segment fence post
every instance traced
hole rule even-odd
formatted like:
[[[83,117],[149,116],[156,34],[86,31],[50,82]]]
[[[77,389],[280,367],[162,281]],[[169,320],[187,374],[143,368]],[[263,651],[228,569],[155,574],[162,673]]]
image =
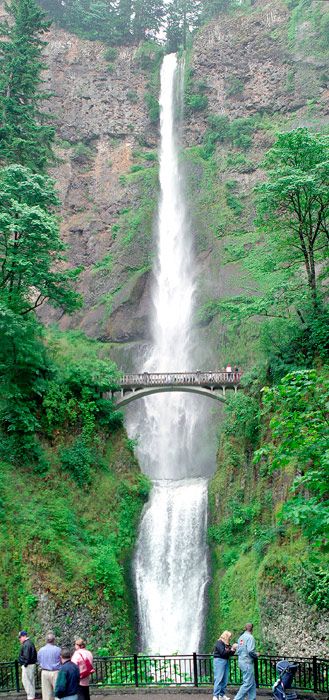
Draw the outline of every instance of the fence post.
[[[317,657],[313,655],[312,660],[313,678],[313,691],[316,692],[317,692],[318,688],[317,687]]]
[[[16,688],[17,692],[20,692],[20,688],[19,671],[19,665],[17,660],[15,660],[15,676]]]
[[[135,681],[135,685],[137,688],[139,684],[138,679],[138,659],[137,654],[135,654],[133,655],[134,665],[134,671]]]
[[[259,672],[258,661],[258,657],[256,658],[254,658],[254,664],[255,678],[256,688],[259,688]]]
[[[195,651],[193,654],[193,673],[194,683],[194,687],[198,687],[198,676],[197,659],[197,655]]]

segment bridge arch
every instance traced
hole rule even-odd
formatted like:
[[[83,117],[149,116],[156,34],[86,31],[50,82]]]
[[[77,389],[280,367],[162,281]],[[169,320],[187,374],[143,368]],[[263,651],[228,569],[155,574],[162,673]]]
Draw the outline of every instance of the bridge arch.
[[[199,386],[192,386],[173,385],[167,386],[147,387],[130,391],[117,398],[115,404],[118,409],[136,400],[153,394],[168,392],[183,392],[197,394],[224,403],[226,399],[225,390],[212,390]],[[231,388],[235,390],[235,387],[229,387]]]

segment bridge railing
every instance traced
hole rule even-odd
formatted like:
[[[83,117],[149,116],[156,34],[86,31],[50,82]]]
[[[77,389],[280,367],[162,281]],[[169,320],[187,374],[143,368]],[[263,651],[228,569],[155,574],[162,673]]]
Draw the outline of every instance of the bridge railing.
[[[239,384],[241,377],[241,372],[232,371],[232,372],[223,371],[209,372],[205,371],[203,372],[186,372],[150,373],[146,372],[138,374],[125,374],[120,381],[120,387],[142,387],[150,385],[155,386],[171,385],[176,384],[185,385],[208,386],[220,386],[234,384]]]
[[[126,656],[94,658],[94,667],[96,672],[91,676],[91,686],[140,686],[144,687],[161,686],[182,686],[207,687],[211,686],[214,680],[213,673],[213,657],[209,654],[194,654],[187,655],[163,656],[150,656],[133,654]],[[284,657],[288,660],[297,662],[298,666],[293,686],[297,689],[325,693],[329,693],[329,659],[314,657]],[[270,688],[277,678],[276,662],[283,657],[261,655],[255,662],[255,677],[257,687]],[[20,670],[17,661],[0,663],[0,692],[18,691],[22,689]],[[231,657],[230,663],[229,685],[234,686],[240,685],[242,680],[237,657]],[[40,689],[40,669],[38,669],[36,687]]]

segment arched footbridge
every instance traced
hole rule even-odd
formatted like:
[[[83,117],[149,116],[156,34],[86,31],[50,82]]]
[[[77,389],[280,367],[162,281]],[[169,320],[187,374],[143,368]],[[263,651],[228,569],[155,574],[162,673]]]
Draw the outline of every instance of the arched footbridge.
[[[227,389],[236,392],[240,386],[241,372],[237,371],[195,371],[197,372],[153,373],[144,372],[140,374],[127,374],[122,377],[117,390],[111,392],[107,395],[114,399],[117,408],[123,407],[133,401],[153,394],[165,392],[184,392],[193,393],[223,402],[225,401]]]

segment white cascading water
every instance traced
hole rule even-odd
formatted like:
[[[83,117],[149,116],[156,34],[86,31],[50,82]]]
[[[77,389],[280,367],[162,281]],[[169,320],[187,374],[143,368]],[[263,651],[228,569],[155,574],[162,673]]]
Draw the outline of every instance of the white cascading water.
[[[152,653],[190,653],[198,650],[202,634],[204,597],[207,580],[207,557],[206,536],[207,514],[207,479],[199,475],[203,473],[202,467],[196,463],[197,445],[197,424],[200,420],[200,400],[185,393],[166,393],[147,398],[128,414],[128,430],[131,435],[138,435],[138,454],[142,468],[152,478],[153,486],[149,501],[142,518],[135,559],[135,577],[140,627],[140,647],[142,651]],[[191,331],[194,288],[194,268],[190,238],[187,224],[175,133],[177,129],[175,110],[181,99],[182,84],[176,54],[165,56],[162,66],[160,104],[161,112],[160,197],[157,232],[157,258],[153,296],[154,308],[153,346],[141,370],[164,372],[191,371],[193,367]]]

